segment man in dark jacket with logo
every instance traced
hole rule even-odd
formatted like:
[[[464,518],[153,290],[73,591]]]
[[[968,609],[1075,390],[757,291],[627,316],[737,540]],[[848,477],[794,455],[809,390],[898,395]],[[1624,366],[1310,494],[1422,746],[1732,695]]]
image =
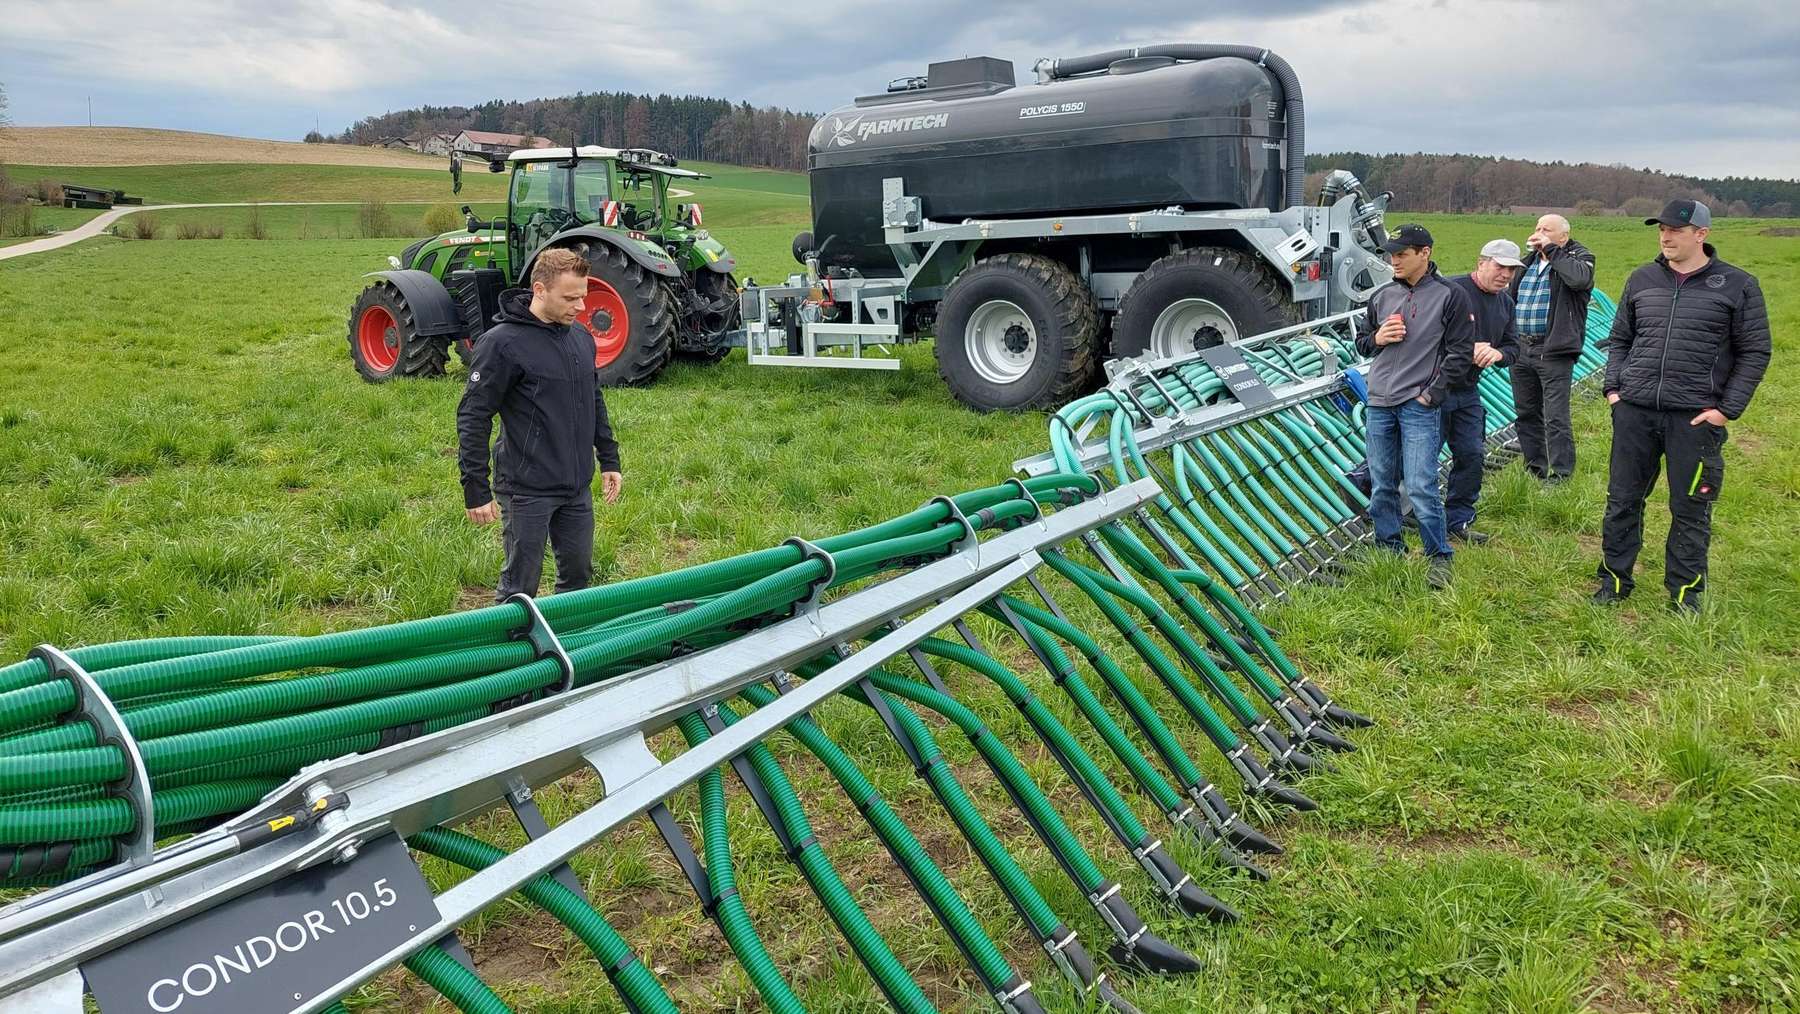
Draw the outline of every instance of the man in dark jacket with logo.
[[[1604,389],[1612,411],[1613,435],[1599,587],[1593,599],[1602,604],[1622,601],[1633,591],[1633,568],[1641,545],[1643,505],[1666,458],[1672,520],[1665,551],[1665,581],[1671,609],[1698,613],[1706,576],[1712,504],[1721,490],[1726,423],[1744,413],[1771,359],[1771,338],[1763,294],[1755,277],[1721,260],[1707,240],[1711,213],[1703,202],[1676,199],[1645,224],[1658,225],[1661,253],[1654,262],[1638,268],[1627,281],[1609,340]]]
[[[1464,384],[1450,389],[1440,409],[1445,443],[1450,447],[1452,458],[1445,494],[1445,520],[1447,532],[1452,539],[1479,544],[1488,541],[1488,536],[1473,529],[1485,462],[1486,439],[1485,410],[1478,387],[1483,368],[1510,366],[1519,354],[1509,284],[1521,265],[1519,246],[1509,239],[1495,239],[1483,245],[1474,271],[1451,278],[1450,282],[1460,288],[1476,320],[1472,367]]]
[[[1370,512],[1378,545],[1404,554],[1399,505],[1401,480],[1419,525],[1424,551],[1429,558],[1428,581],[1434,589],[1448,587],[1453,550],[1446,539],[1444,504],[1439,484],[1438,457],[1442,444],[1440,409],[1450,390],[1466,383],[1473,368],[1474,319],[1461,290],[1444,279],[1431,259],[1433,237],[1420,225],[1403,225],[1386,242],[1395,280],[1375,291],[1367,309],[1368,328],[1355,339],[1358,351],[1372,358],[1367,377],[1367,450],[1372,488]]]
[[[1583,345],[1596,261],[1591,251],[1569,237],[1569,221],[1559,214],[1542,215],[1527,242],[1531,249],[1511,285],[1520,353],[1510,372],[1517,415],[1517,434],[1527,471],[1540,478],[1558,482],[1571,476],[1575,466],[1575,449],[1570,412],[1573,367]]]
[[[604,502],[615,504],[623,487],[619,454],[598,384],[591,333],[574,323],[588,295],[587,261],[573,250],[553,249],[539,255],[531,273],[531,287],[502,292],[497,323],[481,336],[457,416],[461,481],[469,520],[484,525],[503,519],[504,561],[496,595],[499,602],[517,593],[537,595],[547,538],[556,553],[558,593],[586,587],[591,578],[594,519],[591,484],[598,457]],[[491,493],[488,479],[489,438],[495,413],[501,417],[502,433],[494,454],[496,475]]]

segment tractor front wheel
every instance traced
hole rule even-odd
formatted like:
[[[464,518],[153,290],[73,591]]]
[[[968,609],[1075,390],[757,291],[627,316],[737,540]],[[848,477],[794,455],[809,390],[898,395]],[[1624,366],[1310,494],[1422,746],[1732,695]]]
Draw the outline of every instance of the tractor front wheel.
[[[589,248],[588,298],[576,321],[593,335],[599,382],[602,387],[645,383],[653,379],[670,359],[677,319],[668,291],[658,280],[628,258],[624,252],[606,243],[596,243]]]
[[[419,336],[413,311],[399,290],[388,282],[375,282],[362,292],[351,310],[347,336],[351,357],[359,374],[367,381],[379,383],[401,376],[428,377],[444,375],[448,353],[447,343],[442,336]]]

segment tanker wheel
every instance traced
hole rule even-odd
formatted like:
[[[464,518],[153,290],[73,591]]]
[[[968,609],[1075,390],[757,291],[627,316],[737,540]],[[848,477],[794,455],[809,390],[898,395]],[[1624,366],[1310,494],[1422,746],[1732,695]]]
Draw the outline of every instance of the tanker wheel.
[[[398,289],[385,281],[372,284],[359,295],[350,313],[347,338],[351,357],[359,374],[370,382],[384,382],[399,376],[426,377],[443,375],[448,357],[448,341],[442,336],[419,336],[412,308]]]
[[[677,323],[672,302],[664,286],[616,247],[598,242],[589,247],[588,296],[576,321],[593,336],[599,385],[604,387],[646,383],[655,377],[669,360]]]
[[[1155,359],[1188,355],[1199,349],[1229,343],[1300,322],[1299,311],[1290,298],[1288,288],[1270,268],[1247,253],[1227,248],[1203,247],[1164,256],[1143,272],[1126,291],[1113,325],[1115,356],[1124,357],[1151,354]]]
[[[939,370],[954,397],[979,411],[1012,410],[1059,406],[1081,391],[1094,375],[1099,331],[1098,313],[1089,290],[1071,270],[1055,260],[1036,254],[1010,253],[987,258],[967,269],[952,282],[939,308],[935,346]]]
[[[727,342],[729,334],[741,326],[738,288],[733,275],[703,270],[695,275],[693,298],[681,321],[681,337],[675,348],[676,356],[688,361],[703,364],[717,364],[729,355],[731,347]]]

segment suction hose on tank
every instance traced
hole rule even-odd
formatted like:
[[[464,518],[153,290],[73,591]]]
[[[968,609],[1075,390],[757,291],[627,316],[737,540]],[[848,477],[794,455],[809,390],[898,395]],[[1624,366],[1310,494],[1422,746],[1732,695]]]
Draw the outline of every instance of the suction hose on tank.
[[[1304,112],[1301,84],[1291,65],[1269,50],[1251,46],[1196,44],[1163,44],[1136,48],[1114,50],[1075,58],[1038,61],[1037,67],[1041,74],[1051,80],[1104,70],[1118,60],[1149,57],[1164,57],[1182,61],[1197,61],[1218,58],[1237,58],[1247,60],[1265,69],[1281,87],[1284,103],[1285,138],[1287,146],[1285,176],[1285,202],[1288,207],[1303,205],[1306,172]]]

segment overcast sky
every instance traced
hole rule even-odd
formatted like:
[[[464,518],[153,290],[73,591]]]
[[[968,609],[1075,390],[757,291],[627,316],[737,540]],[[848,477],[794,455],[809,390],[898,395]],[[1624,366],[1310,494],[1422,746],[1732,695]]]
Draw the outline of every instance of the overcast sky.
[[[1800,177],[1800,3],[1784,0],[1708,3],[1703,0],[1213,0],[1209,3],[932,0],[783,4],[737,0],[513,3],[508,0],[311,0],[304,4],[202,0],[167,2],[0,0],[0,77],[18,125],[85,124],[91,95],[94,124],[164,127],[293,140],[315,127],[334,133],[361,116],[428,103],[446,105],[606,90],[695,93],[822,112],[939,59],[982,54],[1011,59],[1027,82],[1032,59],[1171,41],[1251,44],[1270,48],[1295,66],[1305,90],[1310,150],[1465,152],[1647,166],[1687,174]]]

